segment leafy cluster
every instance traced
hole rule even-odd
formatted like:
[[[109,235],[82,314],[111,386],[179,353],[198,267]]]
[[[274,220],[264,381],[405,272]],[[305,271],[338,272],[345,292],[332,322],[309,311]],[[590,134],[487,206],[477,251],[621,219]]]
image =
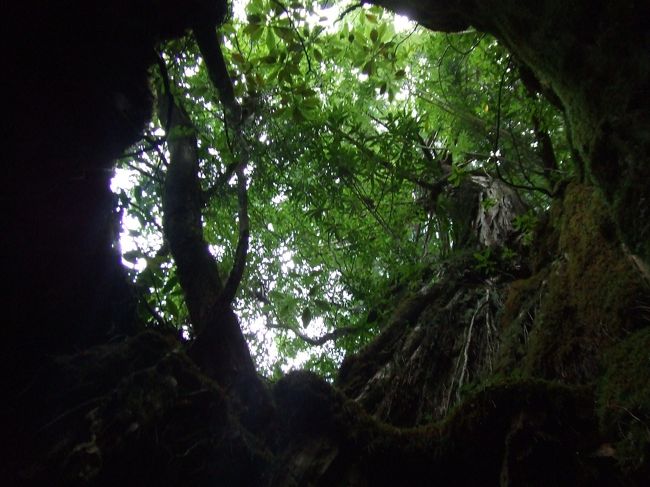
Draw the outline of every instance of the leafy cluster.
[[[405,24],[380,8],[335,2],[255,0],[236,5],[231,19],[219,29],[236,99],[245,111],[240,128],[247,151],[248,201],[251,231],[246,273],[235,304],[258,367],[270,375],[298,362],[327,375],[333,372],[345,353],[357,349],[380,330],[382,298],[391,286],[411,278],[455,249],[452,189],[475,176],[499,179],[518,191],[518,196],[530,211],[529,219],[546,206],[555,184],[571,170],[563,115],[524,82],[516,62],[494,39],[471,31],[453,35],[431,33],[413,24]],[[124,214],[123,255],[141,292],[141,316],[155,326],[169,326],[191,336],[191,324],[171,256],[162,236],[160,201],[169,158],[166,125],[155,120],[143,140],[120,160],[124,182],[116,187]],[[186,109],[198,136],[201,188],[206,203],[203,218],[204,235],[224,269],[232,266],[237,239],[238,200],[233,168],[238,163],[231,138],[232,122],[224,113],[192,36],[161,45],[159,66],[153,74],[156,86],[168,82],[170,94]],[[519,220],[522,231],[529,232],[528,220]],[[495,204],[485,199],[484,208]]]

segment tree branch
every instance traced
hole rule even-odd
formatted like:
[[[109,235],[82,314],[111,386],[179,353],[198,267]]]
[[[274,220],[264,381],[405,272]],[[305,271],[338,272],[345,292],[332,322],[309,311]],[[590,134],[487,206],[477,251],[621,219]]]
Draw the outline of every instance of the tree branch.
[[[203,201],[205,205],[214,197],[221,191],[235,173],[237,168],[240,164],[239,162],[233,162],[227,166],[224,172],[220,174],[216,182],[209,188],[203,191]]]
[[[505,81],[506,75],[510,67],[512,60],[512,56],[508,56],[508,61],[504,70],[502,74],[499,86],[498,93],[497,110],[496,119],[495,138],[493,148],[494,155],[497,155],[498,149],[499,149],[501,117],[502,93]]]
[[[308,336],[295,328],[288,325],[267,323],[267,328],[284,330],[293,332],[296,336],[307,343],[312,346],[319,346],[329,341],[335,340],[341,337],[350,335],[362,331],[357,327],[351,326],[338,328],[319,337],[315,338]]]
[[[250,228],[248,209],[247,182],[244,172],[244,166],[241,165],[236,168],[238,187],[238,201],[239,207],[238,211],[239,227],[239,235],[234,260],[233,267],[230,273],[226,284],[222,293],[221,299],[229,303],[233,301],[238,289],[245,270],[249,244]]]
[[[353,11],[363,7],[363,5],[368,2],[361,1],[361,2],[356,3],[351,5],[341,12],[341,13],[337,19],[334,23],[335,24],[339,22],[346,16]]]
[[[174,101],[170,111],[167,105],[168,101],[163,97],[159,97],[159,116],[162,122],[170,127],[168,142],[170,161],[164,186],[162,202],[164,235],[177,266],[179,281],[184,292],[188,308],[196,334],[199,335],[207,326],[213,306],[222,292],[222,283],[218,270],[217,262],[210,252],[203,235],[202,214],[203,204],[200,184],[196,134],[190,119],[180,106]],[[171,113],[171,120],[166,119],[167,113]]]
[[[556,173],[558,169],[558,165],[552,141],[548,132],[542,128],[539,118],[537,116],[533,116],[533,122],[535,137],[539,145],[539,155],[542,161],[544,175],[549,184],[553,185],[553,180],[552,175]]]
[[[168,125],[171,123],[173,106],[174,104],[173,95],[171,89],[171,85],[169,75],[165,62],[161,55],[156,51],[155,52],[156,63],[158,67],[167,99],[168,106],[167,110],[167,122],[165,125],[165,136],[163,140],[166,140],[166,138],[169,133],[170,126]]]
[[[193,31],[201,54],[204,60],[210,80],[218,92],[219,98],[226,113],[228,118],[234,125],[238,125],[242,117],[242,109],[235,97],[233,84],[229,74],[216,31],[213,26],[206,24],[200,24],[193,27]]]

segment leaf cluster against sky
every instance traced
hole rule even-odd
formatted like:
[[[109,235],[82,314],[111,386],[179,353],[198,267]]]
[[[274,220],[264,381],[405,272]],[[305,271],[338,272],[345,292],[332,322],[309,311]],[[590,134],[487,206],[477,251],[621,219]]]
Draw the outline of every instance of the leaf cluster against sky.
[[[554,184],[571,171],[563,115],[522,83],[517,63],[493,38],[471,31],[453,35],[432,33],[396,18],[379,8],[338,2],[255,0],[236,4],[231,19],[219,29],[236,97],[248,113],[242,128],[250,158],[247,167],[251,239],[246,274],[235,306],[259,369],[270,376],[297,364],[331,375],[344,356],[372,338],[386,320],[384,302],[399,285],[417,280],[422,272],[455,250],[448,199],[431,193],[431,186],[444,177],[456,186],[471,172],[502,178],[515,187],[533,215],[545,207]],[[122,252],[140,292],[141,316],[153,326],[172,326],[191,334],[189,319],[171,257],[162,239],[160,199],[167,161],[164,127],[154,119],[144,140],[122,158],[114,185],[123,213]],[[210,196],[204,212],[204,232],[213,253],[225,268],[230,268],[237,239],[237,199],[235,178],[223,180],[233,158],[228,124],[193,39],[189,36],[160,47],[174,94],[188,112],[198,134],[202,189]],[[303,338],[317,339],[336,330],[346,330],[336,339],[314,347]],[[548,143],[558,164],[548,168]],[[161,72],[153,72],[153,84],[160,84]]]

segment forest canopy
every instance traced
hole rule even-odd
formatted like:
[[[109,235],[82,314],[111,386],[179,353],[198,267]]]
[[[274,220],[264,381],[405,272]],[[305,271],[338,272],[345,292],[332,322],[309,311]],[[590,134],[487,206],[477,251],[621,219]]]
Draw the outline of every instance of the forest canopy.
[[[199,203],[202,234],[222,276],[234,276],[236,296],[233,304],[259,371],[273,377],[297,365],[332,377],[346,353],[356,351],[380,331],[386,301],[401,289],[436,281],[435,265],[458,252],[470,253],[475,268],[494,266],[493,243],[504,244],[499,257],[514,260],[527,248],[536,219],[546,210],[559,183],[574,173],[570,139],[562,112],[543,95],[545,89],[494,37],[471,30],[453,34],[434,33],[378,7],[355,2],[240,0],[218,32],[219,43],[231,82],[230,103],[215,82],[213,65],[204,61],[202,42],[191,35],[162,44],[152,74],[156,113],[143,139],[120,158],[112,187],[118,198],[122,224],[121,250],[139,294],[139,316],[153,327],[168,328],[191,338],[196,333],[166,231],[165,201],[175,143],[190,140],[196,152],[198,185],[192,197]],[[480,229],[480,218],[497,219],[500,210],[518,236],[506,243]],[[480,181],[492,188],[474,198],[464,198],[467,181]],[[517,203],[517,212],[501,209],[503,192],[492,181],[511,192]]]

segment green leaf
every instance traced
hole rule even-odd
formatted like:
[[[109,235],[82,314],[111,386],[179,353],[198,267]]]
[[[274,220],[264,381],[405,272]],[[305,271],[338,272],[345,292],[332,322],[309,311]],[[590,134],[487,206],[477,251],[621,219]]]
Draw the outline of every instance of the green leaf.
[[[175,318],[179,318],[180,314],[179,309],[177,305],[173,300],[169,299],[168,301],[167,299],[166,305],[168,312]]]
[[[308,326],[311,321],[312,317],[312,315],[311,311],[309,307],[305,307],[303,311],[301,317],[302,325],[305,329]]]
[[[521,164],[499,166],[506,180],[528,185],[525,179],[544,185],[533,145],[535,141],[530,119],[533,112],[556,143],[557,160],[570,157],[563,138],[563,117],[545,101],[529,99],[522,84],[509,75],[501,86],[508,53],[489,36],[463,34],[450,39],[420,30],[399,34],[378,7],[364,7],[332,26],[311,24],[304,2],[285,2],[289,15],[275,2],[251,0],[246,5],[248,23],[236,19],[222,26],[224,55],[231,65],[236,96],[249,101],[253,114],[243,126],[250,163],[248,183],[251,234],[247,268],[240,289],[264,289],[268,304],[244,292],[237,298],[242,327],[266,317],[292,327],[309,325],[317,315],[328,327],[364,323],[369,309],[378,309],[381,317],[394,303],[378,303],[400,284],[417,286],[424,268],[450,254],[455,214],[464,211],[451,195],[470,169],[496,177],[493,164],[471,158],[469,154],[490,154],[499,90],[503,127],[513,128],[511,136],[499,138],[501,149],[511,160],[521,151]],[[219,187],[219,192],[200,214],[204,238],[219,250],[219,267],[230,268],[238,239],[238,204],[235,177],[224,183],[222,177],[236,160],[238,127],[225,127],[215,93],[195,44],[175,39],[164,46],[174,96],[182,103],[192,124],[168,135],[170,140],[187,135],[197,138],[200,188]],[[168,220],[161,213],[161,197],[169,168],[168,148],[163,145],[128,161],[134,172],[120,200],[128,219],[123,238],[131,238],[152,256],[163,236],[159,226]],[[187,317],[182,290],[169,256],[147,260],[147,268],[138,275],[130,270],[148,302],[166,318],[181,324]],[[279,332],[275,338],[282,356],[275,363],[261,366],[268,372],[309,347],[291,333]],[[369,331],[336,341],[336,356],[355,351],[375,333]],[[449,185],[435,198],[413,181],[434,184],[445,177],[439,160],[452,163]],[[543,195],[521,191],[521,197],[538,215],[548,202]],[[334,371],[338,357],[311,352],[313,366]],[[251,335],[251,352],[265,365],[264,337]],[[522,217],[514,222],[522,242],[532,234],[532,221]],[[480,254],[475,263],[488,270],[491,260]],[[425,158],[419,139],[424,139],[434,160]],[[149,128],[153,134],[164,128],[157,123]],[[140,257],[133,253],[126,255],[134,264]],[[415,96],[401,97],[408,87]],[[147,144],[139,144],[134,151],[148,148]],[[156,296],[145,294],[156,287]],[[361,71],[369,80],[359,80]]]
[[[250,36],[252,40],[256,40],[260,38],[263,32],[263,27],[261,24],[257,23],[252,23],[247,25],[244,29],[244,33],[245,33]]]
[[[307,119],[304,113],[300,110],[298,106],[294,106],[292,112],[292,118],[294,122],[299,123],[305,122]]]
[[[331,310],[332,306],[329,302],[322,299],[315,299],[314,302],[315,306],[322,312],[326,312],[330,310]]]
[[[294,37],[294,32],[292,28],[288,27],[275,26],[274,25],[273,30],[275,34],[286,42],[293,41]]]
[[[241,65],[242,64],[246,63],[246,59],[240,54],[236,52],[234,52],[233,54],[232,52],[231,58],[234,62]]]
[[[267,48],[270,54],[273,54],[276,48],[277,40],[274,34],[272,29],[267,29],[266,33],[267,32],[265,40]]]
[[[308,110],[314,110],[319,108],[320,106],[320,101],[316,98],[306,98],[302,100],[301,104],[301,108]]]
[[[248,14],[247,17],[247,21],[251,24],[259,24],[263,21],[263,17],[259,14]]]

